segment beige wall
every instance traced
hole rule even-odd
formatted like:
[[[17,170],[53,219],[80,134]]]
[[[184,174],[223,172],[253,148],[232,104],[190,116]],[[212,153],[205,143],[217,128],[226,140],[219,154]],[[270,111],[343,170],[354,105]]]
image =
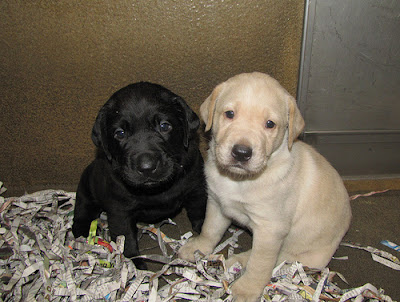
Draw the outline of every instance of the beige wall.
[[[0,116],[0,179],[9,190],[9,195],[51,187],[69,190],[74,190],[81,172],[94,156],[94,148],[90,138],[91,127],[99,108],[114,91],[130,83],[143,80],[159,83],[185,98],[197,113],[200,105],[215,85],[233,75],[242,72],[259,71],[269,73],[278,79],[292,94],[296,93],[302,29],[304,2],[299,0],[270,1],[222,1],[160,1],[73,1],[69,0],[53,1],[19,1],[3,0],[0,4]]]

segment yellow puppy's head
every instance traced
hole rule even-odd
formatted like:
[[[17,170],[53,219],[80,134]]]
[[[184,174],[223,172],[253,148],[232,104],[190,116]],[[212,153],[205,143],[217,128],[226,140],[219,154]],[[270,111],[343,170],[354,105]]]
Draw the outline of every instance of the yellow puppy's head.
[[[268,75],[261,73],[256,72],[237,75],[218,85],[200,107],[201,116],[206,124],[206,131],[212,129],[212,140],[210,144],[210,150],[215,158],[218,165],[222,168],[234,174],[245,175],[257,174],[265,168],[270,157],[284,143],[289,151],[293,143],[302,131],[304,127],[304,121],[293,97],[274,79]]]

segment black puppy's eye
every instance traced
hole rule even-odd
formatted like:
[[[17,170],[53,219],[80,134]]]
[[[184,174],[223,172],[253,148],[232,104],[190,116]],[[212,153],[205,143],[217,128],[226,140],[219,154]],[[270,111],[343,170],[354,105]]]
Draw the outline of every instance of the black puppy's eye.
[[[234,117],[234,111],[230,110],[225,112],[225,116],[229,119],[233,119]]]
[[[114,132],[114,138],[118,140],[120,140],[124,138],[125,138],[126,134],[124,130],[119,128]]]
[[[271,129],[275,127],[275,123],[273,121],[269,120],[266,122],[266,128],[267,128]]]
[[[172,125],[169,123],[164,121],[160,123],[160,131],[164,133],[167,133],[171,131],[172,129]]]

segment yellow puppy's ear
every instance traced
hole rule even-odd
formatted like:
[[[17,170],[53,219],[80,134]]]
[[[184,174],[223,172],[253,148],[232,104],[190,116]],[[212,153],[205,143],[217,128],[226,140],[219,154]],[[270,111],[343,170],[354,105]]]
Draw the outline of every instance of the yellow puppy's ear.
[[[213,91],[208,97],[202,104],[200,107],[200,114],[202,119],[206,124],[205,130],[206,132],[210,130],[212,126],[216,103],[219,96],[222,90],[223,86],[224,83],[222,83],[215,87]]]
[[[290,151],[294,142],[301,133],[303,131],[305,124],[304,120],[297,106],[296,101],[292,96],[289,96],[289,108],[288,135],[288,146]]]

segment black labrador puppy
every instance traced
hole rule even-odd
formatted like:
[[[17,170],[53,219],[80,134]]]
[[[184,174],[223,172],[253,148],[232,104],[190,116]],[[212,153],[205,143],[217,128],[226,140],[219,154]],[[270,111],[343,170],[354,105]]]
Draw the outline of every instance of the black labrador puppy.
[[[118,235],[125,235],[124,255],[129,258],[139,255],[136,222],[155,223],[175,215],[184,207],[194,230],[199,233],[204,220],[207,196],[205,178],[203,172],[203,160],[199,150],[197,132],[200,122],[198,117],[188,106],[182,98],[162,86],[146,82],[141,82],[129,85],[114,93],[101,109],[96,119],[92,132],[92,139],[98,150],[96,158],[83,172],[77,191],[72,231],[75,237],[88,236],[91,221],[99,217],[102,211],[106,211],[111,238],[115,240]],[[140,259],[133,259],[135,265],[140,269],[146,269],[146,264]]]

